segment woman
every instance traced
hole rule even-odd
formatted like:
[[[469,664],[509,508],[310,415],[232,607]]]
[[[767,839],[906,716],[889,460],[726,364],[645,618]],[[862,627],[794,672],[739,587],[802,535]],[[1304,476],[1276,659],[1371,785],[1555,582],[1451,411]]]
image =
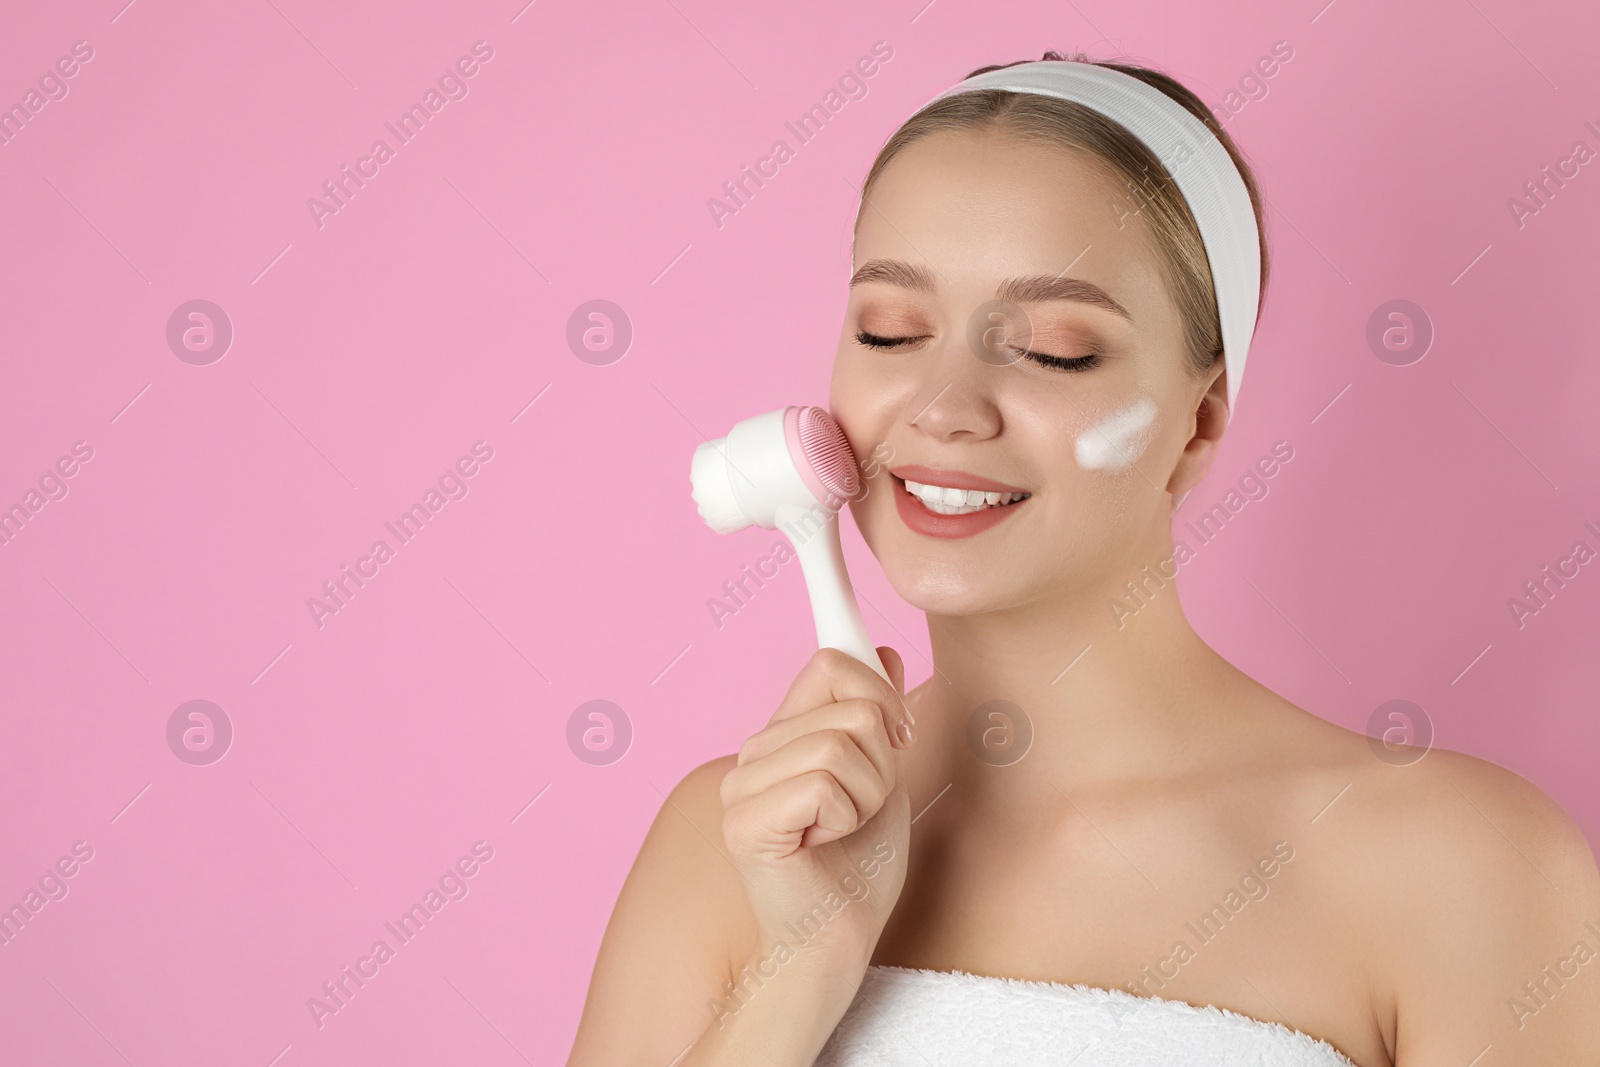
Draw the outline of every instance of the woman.
[[[1493,764],[1445,750],[1378,759],[1368,740],[1294,706],[1229,665],[1189,627],[1172,582],[1172,509],[1207,473],[1226,429],[1267,271],[1260,202],[1249,168],[1205,105],[1163,73],[1047,53],[1043,61],[978,70],[1067,81],[1074,70],[1144,103],[1119,113],[1135,127],[1180,107],[1204,124],[1202,159],[1162,159],[1104,106],[1035,92],[958,87],[922,108],[884,147],[863,185],[846,316],[829,401],[857,456],[888,457],[866,468],[851,514],[899,595],[927,613],[934,673],[908,694],[898,653],[879,649],[895,685],[833,649],[810,658],[769,723],[739,750],[691,771],[666,799],[623,889],[601,948],[570,1065],[1241,1064],[1453,1067],[1600,1063],[1600,916],[1600,875],[1581,831],[1539,788]],[[1220,189],[1236,179],[1233,217],[1195,191],[1209,166]]]

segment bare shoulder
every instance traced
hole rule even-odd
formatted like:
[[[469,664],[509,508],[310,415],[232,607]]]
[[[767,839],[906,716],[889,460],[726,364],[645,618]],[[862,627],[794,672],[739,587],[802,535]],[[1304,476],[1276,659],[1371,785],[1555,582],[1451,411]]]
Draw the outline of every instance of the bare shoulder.
[[[737,872],[727,856],[722,837],[721,781],[738,759],[734,754],[707,761],[688,772],[663,800],[619,894],[599,950],[569,1064],[574,1067],[625,1062],[670,1062],[716,1018],[712,1007],[732,977],[731,956],[742,947],[748,907]]]
[[[712,759],[691,770],[671,792],[656,820],[661,829],[663,850],[669,850],[682,861],[678,871],[693,880],[678,883],[683,893],[697,899],[696,909],[716,926],[717,940],[728,960],[727,972],[730,977],[736,961],[742,961],[755,939],[755,926],[741,878],[726,850],[723,835],[722,783],[727,774],[739,764],[737,752]]]
[[[1526,778],[1491,761],[1448,749],[1393,745],[1344,728],[1282,701],[1296,719],[1281,741],[1262,750],[1263,759],[1274,765],[1274,778],[1287,783],[1289,804],[1308,810],[1322,836],[1359,849],[1373,861],[1352,873],[1400,864],[1403,870],[1454,874],[1465,870],[1482,872],[1473,883],[1492,873],[1513,872],[1549,887],[1552,881],[1582,887],[1596,875],[1595,861],[1583,831],[1550,795]]]
[[[1351,753],[1344,820],[1331,808],[1330,830],[1346,822],[1351,841],[1379,861],[1367,869],[1397,893],[1421,892],[1434,898],[1430,911],[1442,917],[1470,914],[1489,900],[1515,896],[1519,911],[1531,917],[1552,902],[1596,891],[1600,878],[1588,840],[1574,820],[1548,793],[1521,775],[1485,759],[1444,748],[1393,761],[1378,757],[1371,745],[1367,754]],[[1550,894],[1540,904],[1529,896],[1540,887]]]
[[[1600,876],[1589,841],[1571,816],[1542,788],[1505,767],[1458,751],[1386,748],[1361,735],[1324,723],[1329,731],[1310,779],[1320,791],[1301,800],[1306,808],[1327,797],[1315,816],[1313,841],[1335,858],[1336,881],[1327,890],[1329,910],[1348,937],[1365,939],[1376,1006],[1399,1067],[1470,1063],[1492,1046],[1498,1065],[1600,1062]]]

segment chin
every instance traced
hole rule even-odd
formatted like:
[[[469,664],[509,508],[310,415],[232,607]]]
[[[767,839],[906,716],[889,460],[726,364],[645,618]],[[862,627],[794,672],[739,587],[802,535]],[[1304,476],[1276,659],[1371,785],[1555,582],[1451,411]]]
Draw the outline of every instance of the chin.
[[[998,579],[991,580],[979,575],[942,572],[937,568],[915,569],[903,565],[886,567],[886,575],[898,595],[909,604],[930,616],[956,617],[982,614],[1018,603],[1018,591],[998,588]]]
[[[1039,531],[1022,527],[992,529],[969,538],[944,540],[927,538],[907,528],[890,501],[873,492],[865,499],[849,503],[853,519],[898,597],[929,616],[960,617],[1005,611],[1078,587],[1090,577],[1085,568],[1090,560],[1104,558],[1085,544],[1078,553],[1078,565],[1067,569],[1052,546],[1083,543],[1084,531],[1072,527],[1041,535]]]
[[[979,614],[1026,600],[1027,578],[1013,565],[1003,565],[1003,554],[974,542],[925,542],[910,531],[897,527],[899,520],[896,515],[885,515],[852,505],[852,512],[868,546],[898,597],[929,615],[956,616]]]

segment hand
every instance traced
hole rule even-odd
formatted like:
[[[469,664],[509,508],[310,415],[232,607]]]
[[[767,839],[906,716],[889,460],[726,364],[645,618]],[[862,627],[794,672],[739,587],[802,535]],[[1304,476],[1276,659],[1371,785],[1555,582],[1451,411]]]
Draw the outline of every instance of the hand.
[[[894,684],[891,688],[874,670],[837,649],[821,648],[801,670],[768,725],[748,739],[722,783],[723,834],[734,863],[742,874],[764,953],[781,940],[794,949],[835,951],[865,964],[904,886],[909,847],[909,798],[897,763],[901,752],[915,742],[914,721],[904,699],[904,665],[896,650],[882,645],[877,651]]]

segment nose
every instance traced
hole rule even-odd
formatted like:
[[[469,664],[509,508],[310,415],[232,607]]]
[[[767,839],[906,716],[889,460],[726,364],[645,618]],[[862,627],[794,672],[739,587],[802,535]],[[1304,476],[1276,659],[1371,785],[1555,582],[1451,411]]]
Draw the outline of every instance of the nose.
[[[995,368],[991,367],[969,349],[967,339],[960,336],[948,336],[940,342],[940,348],[934,358],[921,361],[922,380],[906,405],[905,416],[909,424],[936,440],[969,442],[987,439],[1000,432],[1001,420],[993,389]]]

